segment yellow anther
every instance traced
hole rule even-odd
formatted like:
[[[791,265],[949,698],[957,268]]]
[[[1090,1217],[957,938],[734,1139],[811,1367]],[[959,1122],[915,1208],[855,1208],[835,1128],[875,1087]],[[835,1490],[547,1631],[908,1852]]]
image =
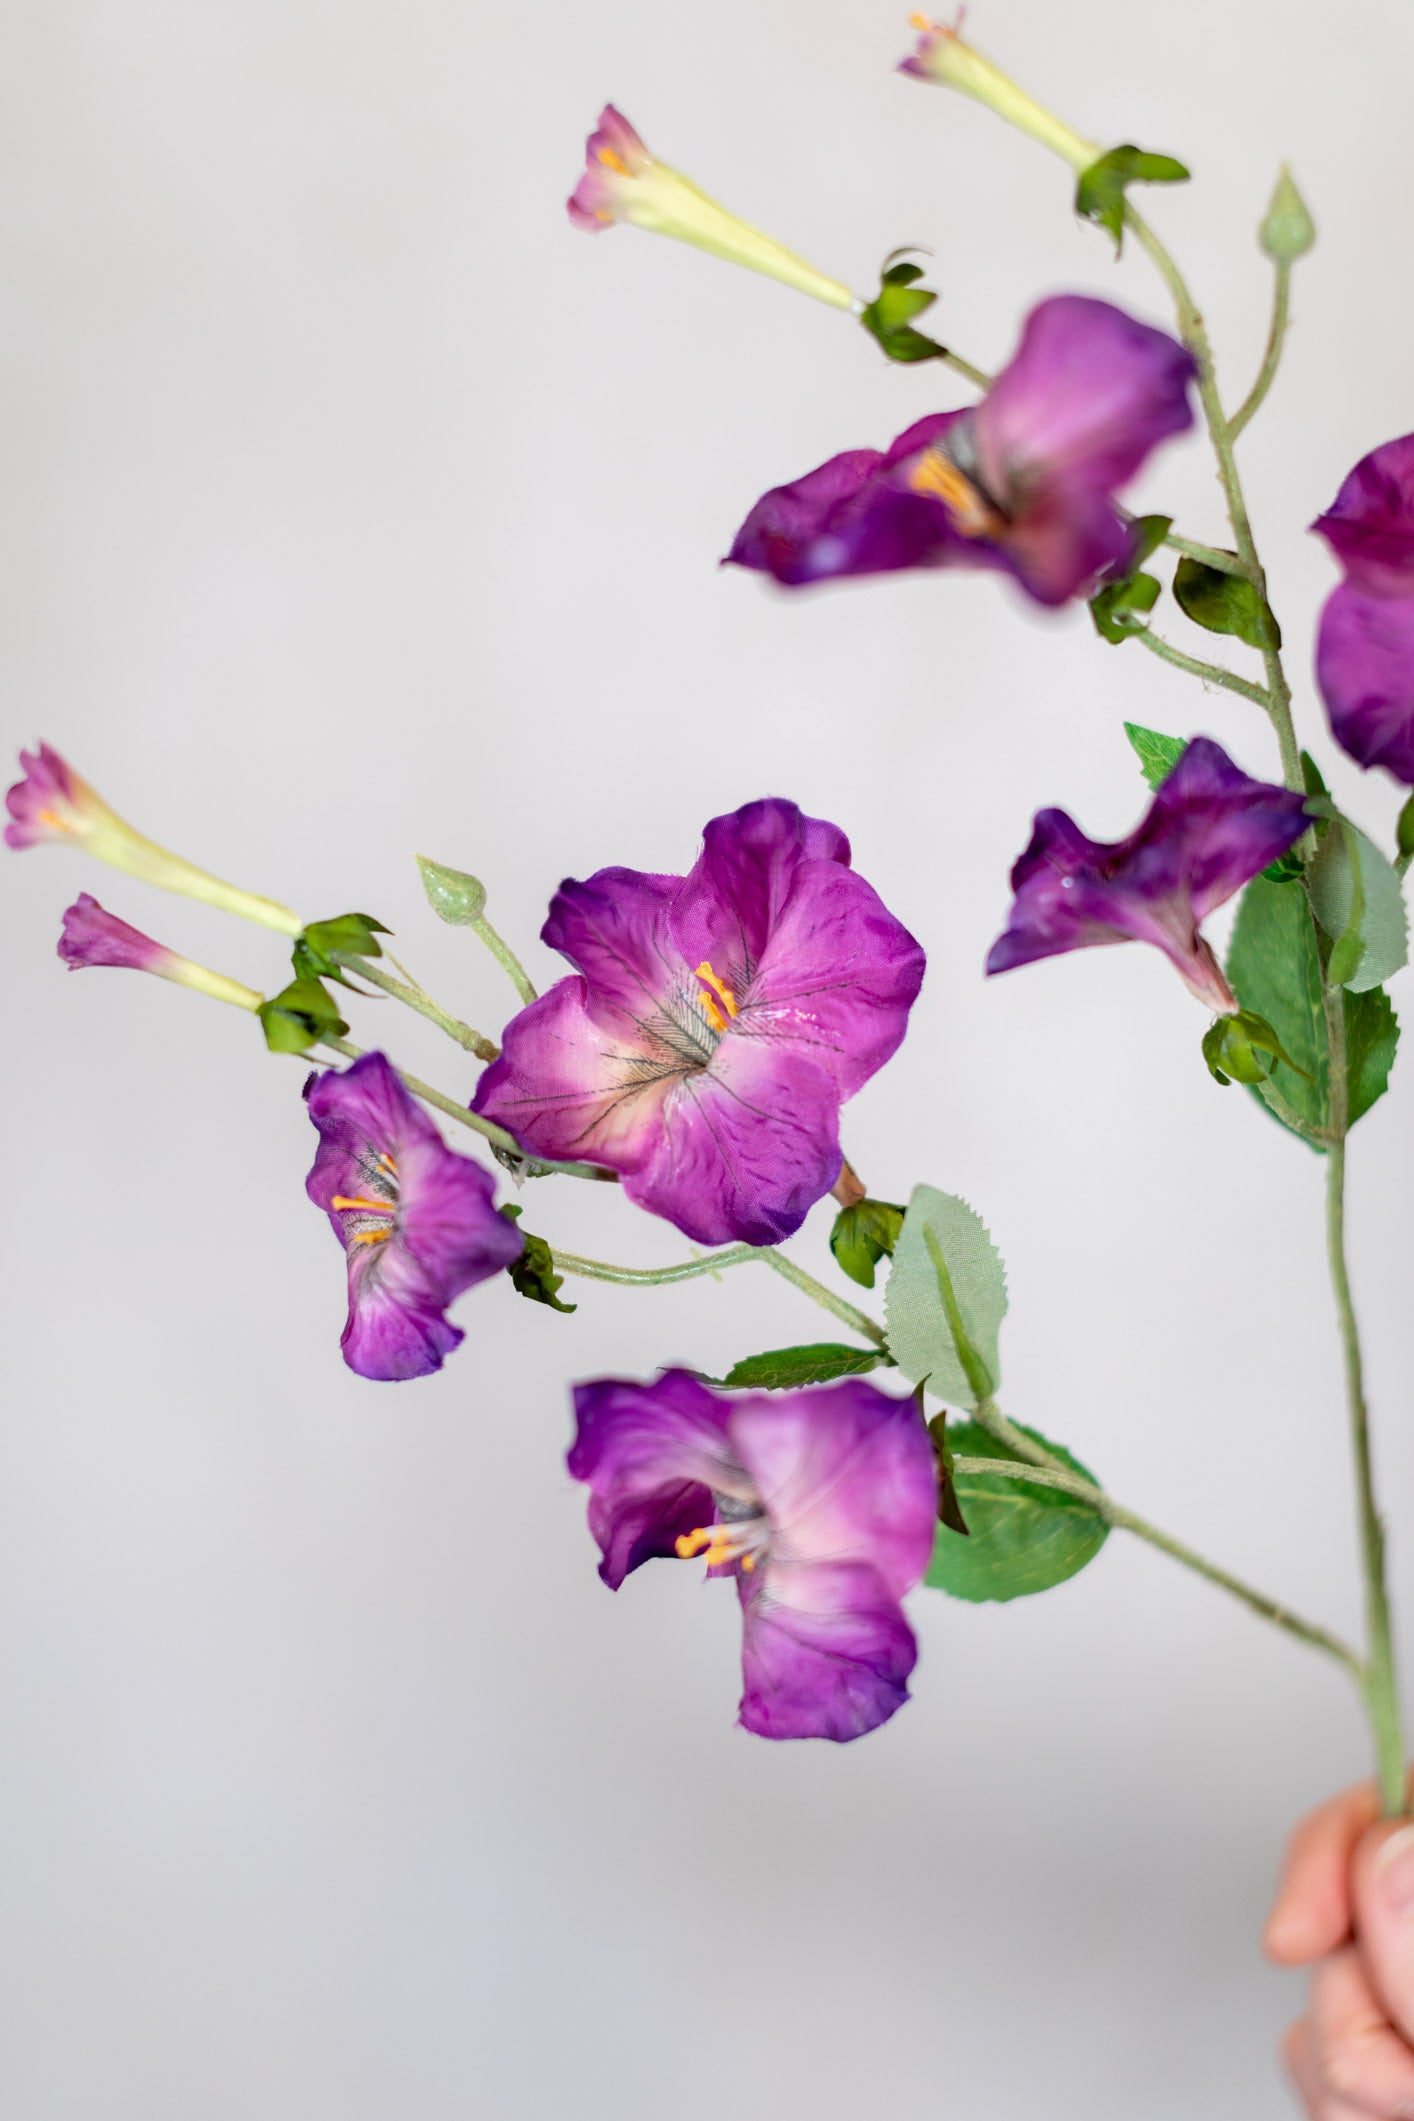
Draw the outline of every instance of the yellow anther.
[[[675,1542],[675,1552],[679,1558],[688,1559],[693,1558],[702,1548],[712,1546],[716,1537],[715,1528],[696,1528],[690,1533],[678,1536]]]
[[[394,1205],[386,1200],[377,1200],[358,1196],[350,1197],[334,1195],[329,1206],[336,1211],[346,1211],[350,1210],[374,1212],[382,1215],[391,1216],[394,1212]]]
[[[67,831],[71,829],[67,821],[51,809],[45,808],[38,811],[37,816],[39,822],[59,831]]]
[[[1001,520],[979,491],[940,449],[928,448],[910,474],[909,484],[913,491],[931,495],[941,501],[948,510],[955,528],[964,536],[972,537],[995,534],[1002,526]]]
[[[600,163],[621,175],[628,176],[629,172],[626,165],[615,151],[607,147],[602,147],[597,152],[597,158]]]
[[[387,1241],[393,1233],[391,1225],[385,1228],[352,1233],[352,1243],[364,1245],[374,1245]]]
[[[754,1553],[748,1552],[742,1556],[741,1565],[743,1573],[749,1573],[755,1570],[756,1564],[756,1557]]]
[[[719,1033],[727,1030],[728,1020],[737,1017],[738,1006],[734,992],[715,973],[709,961],[704,960],[696,969],[695,976],[707,983],[704,990],[699,992],[698,1001],[709,1021]]]
[[[921,33],[925,33],[931,30],[933,26],[929,19],[920,12],[913,12],[909,18],[909,23],[912,28]]]

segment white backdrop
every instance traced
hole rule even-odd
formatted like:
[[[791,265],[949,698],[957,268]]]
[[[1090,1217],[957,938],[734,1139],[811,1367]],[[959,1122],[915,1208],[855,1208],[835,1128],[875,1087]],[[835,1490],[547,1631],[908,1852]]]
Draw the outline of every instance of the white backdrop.
[[[492,1030],[508,1006],[496,967],[422,907],[413,850],[477,870],[542,984],[556,967],[534,937],[555,882],[608,863],[681,870],[707,817],[772,791],[846,826],[861,869],[930,949],[910,1043],[849,1112],[849,1154],[885,1198],[923,1176],[978,1203],[1010,1263],[1007,1404],[1083,1453],[1118,1494],[1334,1626],[1359,1626],[1336,1346],[1323,1277],[1318,1162],[1200,1064],[1201,1013],[1154,952],[1088,952],[984,985],[979,971],[1033,807],[1060,801],[1100,836],[1128,831],[1145,798],[1120,720],[1216,735],[1252,770],[1276,770],[1261,717],[980,578],[901,579],[791,600],[713,564],[759,490],[966,394],[941,372],[892,370],[840,316],[629,229],[587,242],[561,208],[604,96],[724,201],[860,287],[895,244],[930,244],[942,332],[984,366],[1004,359],[1024,308],[1060,286],[1111,294],[1162,322],[1157,283],[1070,218],[1066,172],[970,104],[899,80],[900,13],[856,0],[475,7],[446,0],[12,0],[3,23],[4,751],[41,733],[155,837],[314,916],[368,908],[430,988]],[[479,2121],[962,2117],[1262,2121],[1288,2110],[1270,2056],[1298,1989],[1260,1964],[1254,1940],[1286,1824],[1366,1761],[1361,1725],[1339,1673],[1128,1541],[1051,1597],[979,1610],[919,1592],[916,1702],[856,1747],[772,1747],[737,1732],[733,1601],[665,1565],[608,1596],[563,1464],[568,1376],[730,1360],[817,1331],[818,1314],[766,1275],[640,1293],[583,1285],[573,1320],[523,1304],[503,1282],[462,1301],[469,1342],[440,1377],[397,1391],[341,1367],[342,1262],[301,1187],[312,1144],[294,1064],[264,1057],[250,1022],[147,980],[69,979],[52,956],[61,907],[85,886],[142,928],[264,988],[280,979],[277,942],[48,850],[5,860],[7,1405],[0,1504],[4,1679],[0,2104],[15,2121]],[[1399,0],[1227,0],[1172,10],[1115,0],[987,0],[971,33],[1087,133],[1182,154],[1198,180],[1154,205],[1206,301],[1231,398],[1245,391],[1266,331],[1267,273],[1251,234],[1288,155],[1320,221],[1283,374],[1243,453],[1309,737],[1332,760],[1308,682],[1311,623],[1331,567],[1304,527],[1364,449],[1412,425],[1406,214],[1414,18]],[[1355,1137],[1351,1234],[1404,1611],[1414,1605],[1406,1226],[1412,1099],[1404,1080]],[[560,1244],[646,1264],[683,1248],[608,1190],[547,1181],[526,1216]],[[1138,491],[1201,537],[1223,529],[1198,442],[1160,456]],[[355,1029],[464,1091],[460,1057],[387,1007]],[[1397,795],[1333,766],[1358,818],[1387,833]],[[792,1249],[825,1261],[826,1203]]]

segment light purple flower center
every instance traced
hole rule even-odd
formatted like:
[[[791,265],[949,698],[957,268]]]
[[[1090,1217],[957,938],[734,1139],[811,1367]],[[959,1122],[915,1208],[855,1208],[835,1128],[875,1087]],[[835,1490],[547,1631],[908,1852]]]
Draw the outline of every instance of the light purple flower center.
[[[395,1158],[366,1142],[358,1158],[358,1175],[364,1190],[355,1195],[334,1194],[329,1203],[330,1209],[344,1216],[343,1234],[350,1253],[355,1246],[370,1247],[385,1242],[396,1234],[399,1203],[399,1190]]]
[[[680,1559],[692,1559],[700,1555],[708,1568],[740,1568],[742,1573],[750,1573],[769,1557],[771,1525],[758,1497],[743,1474],[743,1494],[713,1490],[715,1522],[695,1529],[675,1539],[675,1552]]]
[[[977,454],[970,416],[964,415],[921,453],[908,472],[907,483],[910,490],[933,497],[944,505],[955,530],[966,538],[999,538],[1009,525],[1007,511],[987,491],[978,474]]]

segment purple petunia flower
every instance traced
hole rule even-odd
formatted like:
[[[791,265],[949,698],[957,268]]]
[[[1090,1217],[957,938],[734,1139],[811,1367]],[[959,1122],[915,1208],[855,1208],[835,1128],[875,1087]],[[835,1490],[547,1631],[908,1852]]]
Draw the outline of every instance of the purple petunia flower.
[[[849,451],[758,500],[734,540],[727,562],[767,572],[789,587],[856,574],[959,566],[1008,570],[1034,600],[1053,606],[1090,589],[1103,570],[1123,560],[1130,536],[1111,499],[1161,440],[1191,425],[1188,388],[1196,369],[1191,355],[1173,339],[1100,300],[1064,295],[1041,303],[1027,318],[1019,350],[974,408],[924,417],[899,436],[887,451]]]
[[[1072,949],[1139,939],[1154,944],[1170,959],[1193,993],[1219,1014],[1235,1012],[1239,1006],[1199,926],[1205,917],[1293,844],[1306,828],[1305,797],[1288,789],[1251,780],[1209,738],[1194,738],[1157,790],[1147,815],[1134,833],[1116,844],[1088,840],[1065,812],[1052,808],[1036,814],[1031,843],[1011,871],[1015,898],[1008,926],[988,955],[989,975]]]
[[[575,1387],[577,1435],[567,1461],[570,1473],[590,1487],[589,1525],[602,1554],[602,1580],[616,1590],[629,1572],[654,1556],[703,1557],[711,1575],[736,1577],[743,1619],[743,1727],[765,1737],[849,1740],[884,1723],[904,1701],[917,1647],[899,1602],[921,1579],[932,1550],[937,1516],[937,1468],[933,1447],[911,1399],[894,1399],[859,1379],[793,1393],[724,1398],[684,1371],[669,1371],[652,1384],[603,1379]]]
[[[1320,623],[1317,646],[1317,676],[1335,738],[1363,767],[1383,766],[1405,784],[1414,786],[1414,434],[1384,444],[1361,460],[1346,478],[1331,509],[1311,526],[1327,543],[1344,569],[1344,581],[1328,597]]]
[[[465,1337],[443,1314],[454,1297],[513,1262],[524,1241],[494,1206],[494,1181],[479,1165],[449,1149],[381,1052],[369,1052],[344,1071],[331,1070],[310,1079],[304,1095],[321,1140],[305,1188],[311,1200],[329,1215],[331,1227],[347,1253],[349,1310],[341,1344],[346,1363],[363,1377],[387,1382],[417,1377],[436,1370]]]
[[[81,893],[75,903],[65,911],[57,953],[70,969],[109,967],[147,972],[208,996],[254,1012],[259,1009],[262,999],[258,992],[201,965],[162,945],[107,911],[89,893]]]
[[[840,1173],[839,1109],[898,1048],[925,969],[922,949],[849,865],[849,843],[835,825],[805,817],[793,803],[768,798],[707,824],[701,857],[686,878],[614,868],[560,886],[541,936],[579,969],[523,1010],[506,1028],[501,1056],[480,1078],[473,1109],[511,1130],[527,1154],[553,1160],[588,1159],[620,1173],[628,1196],[700,1242],[774,1244],[794,1231]]]

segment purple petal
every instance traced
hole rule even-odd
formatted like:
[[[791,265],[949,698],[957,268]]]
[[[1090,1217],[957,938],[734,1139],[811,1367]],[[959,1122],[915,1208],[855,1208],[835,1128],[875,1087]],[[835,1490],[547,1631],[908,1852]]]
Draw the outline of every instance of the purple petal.
[[[894,1596],[876,1570],[863,1563],[818,1562],[769,1570],[768,1579],[738,1578],[743,1617],[743,1692],[739,1720],[748,1731],[771,1739],[823,1738],[843,1743],[885,1723],[908,1698],[906,1682],[918,1656],[915,1638]]]
[[[1197,738],[1159,788],[1140,828],[1120,843],[1090,841],[1064,812],[1052,809],[1036,814],[1031,842],[1011,873],[1015,898],[1007,929],[990,951],[986,969],[992,974],[1072,949],[1132,939],[1150,942],[1164,951],[1196,994],[1221,1013],[1236,1005],[1198,923],[1295,842],[1306,828],[1305,797],[1279,786],[1251,781],[1212,740]]]
[[[652,159],[633,127],[611,103],[602,109],[597,126],[586,142],[585,172],[566,206],[573,225],[592,233],[601,232],[618,218],[616,209],[625,187]]]
[[[105,966],[159,973],[174,960],[172,952],[104,909],[90,894],[82,892],[74,904],[65,911],[57,952],[70,969]]]
[[[1317,646],[1317,677],[1334,737],[1364,768],[1382,766],[1407,785],[1414,786],[1414,598],[1372,597],[1344,584],[1329,596],[1321,617]]]
[[[4,829],[4,841],[12,849],[21,850],[46,841],[70,837],[79,821],[72,814],[90,792],[57,752],[42,741],[35,753],[19,752],[23,778],[8,789],[5,800],[11,821]]]
[[[677,892],[672,908],[671,929],[676,955],[694,965],[705,957],[719,967],[731,963],[742,991],[761,958],[805,862],[849,866],[850,844],[841,830],[829,822],[806,817],[794,802],[767,798],[710,821],[704,830],[702,853]]]
[[[729,1402],[715,1395],[684,1371],[668,1371],[650,1385],[607,1378],[574,1387],[577,1433],[566,1461],[570,1475],[590,1486],[589,1527],[601,1551],[600,1577],[613,1589],[648,1558],[673,1555],[677,1538],[714,1522],[714,1493],[745,1492],[743,1477],[725,1436]]]
[[[653,1136],[662,1124],[662,1107],[689,1064],[666,1042],[672,1028],[665,1013],[662,1037],[616,1029],[612,1011],[595,1011],[590,985],[581,978],[560,981],[513,1019],[503,1033],[502,1055],[482,1073],[471,1109],[508,1129],[528,1154],[553,1160],[587,1160],[623,1174],[637,1168],[650,1153]],[[699,1063],[706,1064],[713,1035],[702,1018],[697,1031]],[[691,1025],[691,1004],[682,1003],[682,1022]]]
[[[1346,477],[1330,510],[1310,527],[1324,538],[1343,565],[1347,582],[1353,589],[1374,596],[1397,597],[1414,594],[1414,434],[1383,444],[1361,460]]]
[[[773,1584],[777,1567],[827,1561],[867,1563],[896,1600],[920,1582],[933,1551],[937,1512],[937,1465],[933,1446],[912,1398],[891,1396],[859,1378],[804,1391],[747,1397],[733,1405],[727,1427],[731,1445],[749,1475],[771,1522],[769,1573]]]
[[[667,924],[668,913],[683,879],[619,868],[601,870],[584,882],[565,879],[552,901],[541,939],[568,959],[586,978],[596,1019],[611,1011],[635,1028],[657,1016],[680,968]]]
[[[524,1241],[494,1206],[494,1181],[481,1166],[447,1148],[432,1122],[412,1099],[384,1055],[366,1053],[346,1071],[328,1071],[306,1086],[306,1100],[321,1141],[305,1189],[326,1214],[347,1255],[349,1311],[342,1342],[346,1362],[361,1375],[380,1380],[406,1379],[435,1370],[464,1336],[442,1314],[456,1295],[512,1263]]]

